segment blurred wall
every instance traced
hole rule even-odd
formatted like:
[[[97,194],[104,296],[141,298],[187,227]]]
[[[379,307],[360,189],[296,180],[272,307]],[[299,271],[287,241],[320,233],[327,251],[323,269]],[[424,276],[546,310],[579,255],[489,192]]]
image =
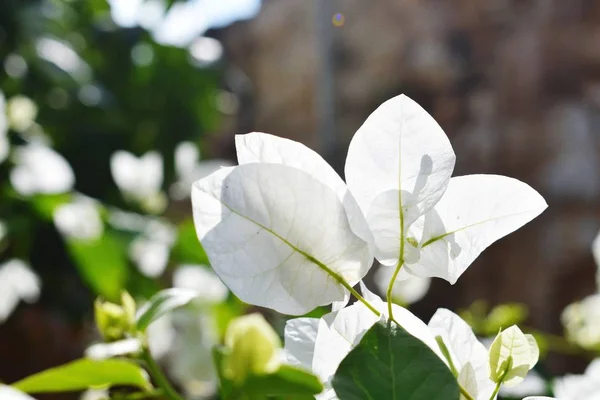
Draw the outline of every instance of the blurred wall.
[[[551,206],[540,218],[486,250],[454,287],[437,280],[427,298],[414,308],[426,318],[439,306],[464,307],[480,297],[494,302],[519,301],[531,306],[530,325],[560,334],[560,313],[566,304],[595,290],[595,267],[590,251],[591,242],[600,227],[600,161],[599,157],[600,99],[600,2],[589,0],[450,0],[335,0],[335,13],[340,13],[332,27],[334,38],[335,103],[338,147],[332,162],[341,171],[348,142],[361,123],[383,100],[404,92],[430,111],[449,136],[457,154],[456,174],[491,173],[513,176],[527,182],[542,193]],[[230,62],[246,74],[252,85],[252,107],[240,110],[247,113],[238,131],[259,130],[298,140],[318,150],[316,100],[319,95],[317,83],[319,71],[316,1],[266,0],[258,18],[215,32],[224,42]],[[553,373],[565,373],[564,359],[550,357],[548,365]]]

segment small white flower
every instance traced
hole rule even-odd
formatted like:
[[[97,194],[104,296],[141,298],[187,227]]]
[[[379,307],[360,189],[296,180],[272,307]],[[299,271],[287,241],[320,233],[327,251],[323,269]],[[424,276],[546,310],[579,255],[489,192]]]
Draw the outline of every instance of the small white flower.
[[[40,290],[41,284],[36,274],[22,260],[12,259],[0,265],[0,323],[5,321],[15,309],[21,300],[30,303],[36,302],[40,294]]]
[[[82,393],[79,399],[82,400],[107,400],[110,398],[109,391],[106,389],[90,389]]]
[[[15,166],[10,173],[10,181],[14,189],[20,194],[24,196],[28,196],[36,194],[55,194],[67,192],[71,190],[75,182],[75,177],[73,171],[67,161],[59,154],[50,148],[40,144],[31,144],[19,147],[15,150],[14,155]]]
[[[427,293],[431,284],[431,278],[422,278],[410,275],[412,276],[405,276],[403,280],[397,278],[393,286],[392,293],[392,301],[393,301],[401,305],[410,305],[422,299]],[[392,268],[380,267],[375,274],[374,279],[375,284],[381,293],[386,293],[387,290],[394,271]]]
[[[85,352],[86,357],[97,360],[101,360],[113,357],[136,353],[142,349],[142,344],[140,340],[136,338],[130,338],[108,343],[100,343],[94,344],[88,347]]]
[[[600,293],[589,296],[578,302],[568,305],[564,310],[561,317],[562,322],[565,329],[567,338],[585,349],[594,350],[600,349]]]
[[[171,249],[176,239],[176,233],[175,228],[166,222],[152,219],[146,225],[143,233],[136,238],[130,246],[129,251],[130,258],[134,261],[141,273],[149,277],[158,277],[163,273],[168,263]]]
[[[175,287],[195,290],[200,294],[198,299],[203,302],[212,303],[218,303],[226,300],[229,292],[227,288],[209,267],[200,265],[182,265],[175,270],[173,277],[173,286]]]
[[[596,400],[600,398],[600,359],[595,359],[587,368],[583,375],[574,375],[570,374],[561,378],[557,378],[554,383],[554,392],[556,399],[563,400]]]
[[[177,200],[181,200],[189,198],[193,182],[203,178],[223,167],[233,165],[230,161],[220,159],[200,160],[200,152],[197,146],[191,142],[186,141],[178,144],[175,150],[175,170],[178,181],[172,185],[169,191],[171,197]]]
[[[90,198],[83,196],[77,196],[72,202],[59,206],[54,212],[53,218],[55,225],[61,234],[69,238],[83,240],[92,241],[99,238],[103,234],[104,226],[99,211],[97,202]]]
[[[128,152],[120,150],[113,154],[110,161],[111,172],[116,185],[126,198],[142,204],[153,204],[161,194],[161,188],[163,181],[163,160],[161,155],[155,151],[151,151],[140,157],[138,157]]]

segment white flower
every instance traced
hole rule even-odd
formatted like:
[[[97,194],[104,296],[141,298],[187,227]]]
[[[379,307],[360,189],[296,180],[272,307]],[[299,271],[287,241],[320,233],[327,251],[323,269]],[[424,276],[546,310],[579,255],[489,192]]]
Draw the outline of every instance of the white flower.
[[[198,300],[202,302],[219,303],[226,300],[229,292],[227,288],[209,267],[200,265],[180,265],[175,271],[173,277],[173,287],[196,290],[199,294]]]
[[[561,378],[557,378],[554,383],[554,392],[556,399],[565,400],[596,400],[600,398],[600,359],[596,359],[588,366],[583,375],[567,375]]]
[[[8,123],[5,105],[5,100],[4,95],[0,91],[0,164],[7,158],[9,151],[10,145],[8,137],[7,138]]]
[[[488,352],[484,345],[479,341],[468,324],[457,315],[449,310],[441,308],[437,310],[428,325],[432,333],[437,339],[442,341],[447,349],[450,358],[449,363],[457,376],[459,384],[468,391],[475,400],[489,400],[496,384],[490,378],[490,369],[488,359]]]
[[[216,272],[234,293],[243,301],[289,314],[302,314],[316,307],[344,299],[350,286],[354,285],[369,271],[374,246],[377,259],[385,265],[405,266],[402,275],[410,274],[421,277],[442,277],[453,284],[478,255],[493,242],[524,225],[547,207],[544,199],[528,185],[511,178],[491,175],[474,175],[450,179],[455,158],[447,137],[431,116],[413,101],[402,95],[389,100],[376,110],[354,136],[349,149],[345,170],[348,186],[318,154],[299,143],[261,133],[235,136],[239,166],[221,169],[193,184],[192,199],[196,230]]]
[[[600,349],[600,293],[589,296],[578,302],[573,303],[567,306],[564,310],[561,317],[562,322],[565,329],[567,338],[582,347],[587,349],[594,350]]]
[[[142,350],[142,342],[137,338],[130,338],[108,343],[100,343],[94,344],[88,347],[85,352],[86,357],[97,360],[101,360],[113,357],[136,353]]]
[[[75,177],[73,171],[67,161],[59,154],[50,148],[40,144],[30,144],[16,149],[14,155],[15,166],[10,173],[10,181],[15,190],[20,194],[24,196],[28,196],[36,194],[55,194],[67,192],[71,190],[75,182]]]
[[[172,197],[178,200],[186,199],[190,196],[191,188],[194,181],[204,178],[212,173],[225,166],[230,166],[233,164],[226,160],[219,159],[205,160],[200,161],[200,153],[198,147],[192,142],[185,141],[178,144],[175,150],[175,171],[179,180],[170,187],[170,193]]]
[[[400,279],[397,278],[393,286],[392,293],[392,301],[393,301],[401,305],[410,305],[422,299],[428,292],[431,282],[431,278],[421,278],[416,276],[408,275]],[[380,267],[374,275],[374,280],[375,284],[381,293],[386,293],[387,290],[394,271],[390,268]]]
[[[154,206],[155,201],[159,205],[156,199],[161,198],[161,188],[163,181],[163,160],[161,155],[155,151],[151,151],[140,157],[139,158],[129,152],[118,150],[112,156],[110,162],[111,172],[116,185],[126,198],[139,203]]]
[[[79,399],[82,400],[107,400],[110,398],[109,391],[106,389],[89,389],[82,393]]]
[[[135,239],[130,246],[129,251],[130,258],[134,261],[141,273],[149,277],[158,277],[163,273],[168,263],[171,249],[176,239],[176,233],[175,228],[166,222],[159,220],[150,220],[145,227],[144,232]]]
[[[5,321],[15,309],[21,300],[30,303],[36,302],[40,294],[40,282],[37,276],[22,260],[12,259],[0,265],[0,323]]]
[[[422,277],[440,277],[453,284],[479,254],[492,243],[517,229],[541,213],[547,206],[543,198],[527,184],[511,178],[494,175],[472,175],[450,178],[454,167],[455,155],[445,133],[428,113],[408,97],[402,95],[386,101],[369,117],[353,138],[349,147],[345,170],[348,186],[366,216],[375,240],[376,249],[375,256],[381,264],[400,267],[405,263],[403,272]]]
[[[30,99],[22,95],[18,95],[9,99],[6,105],[7,114],[9,123],[12,128],[17,131],[22,132],[26,130],[33,125],[38,112],[38,109],[35,103]]]
[[[104,227],[96,201],[90,198],[83,196],[77,196],[72,202],[58,206],[53,215],[54,223],[60,233],[68,238],[90,241],[98,239],[103,233]]]
[[[317,398],[321,399],[337,399],[331,385],[331,381],[340,363],[345,357],[360,341],[364,334],[380,319],[363,304],[358,302],[350,306],[327,314],[320,319],[312,318],[298,318],[287,321],[285,329],[285,361],[290,364],[300,366],[312,371],[321,379],[325,386],[325,391]],[[394,317],[404,329],[427,345],[443,360],[443,357],[432,333],[426,324],[406,309],[394,304],[393,309]],[[376,296],[366,290],[363,284],[363,294],[375,308],[384,314],[387,314],[387,305]]]

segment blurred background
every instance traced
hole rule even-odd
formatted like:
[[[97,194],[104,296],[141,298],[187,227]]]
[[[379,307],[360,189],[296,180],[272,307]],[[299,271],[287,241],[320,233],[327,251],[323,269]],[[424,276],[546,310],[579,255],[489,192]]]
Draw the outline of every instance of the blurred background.
[[[92,303],[97,294],[113,299],[123,287],[142,298],[171,283],[181,266],[209,264],[195,238],[187,192],[191,181],[235,160],[233,134],[260,131],[294,139],[318,151],[342,174],[348,144],[361,123],[383,101],[403,92],[430,112],[449,136],[457,156],[455,175],[486,173],[507,175],[527,182],[545,197],[550,207],[538,218],[485,251],[454,286],[435,279],[426,296],[411,306],[426,321],[439,306],[465,310],[481,299],[491,307],[503,303],[523,303],[528,309],[524,327],[562,336],[561,314],[565,306],[596,291],[596,267],[590,247],[600,225],[600,2],[589,0],[377,0],[109,0],[5,0],[0,3],[0,89],[6,98],[6,160],[0,166],[0,262],[22,260],[33,273],[32,293],[0,322],[0,381],[11,382],[26,375],[77,358],[94,339]],[[542,374],[553,376],[582,371],[591,356],[557,339],[539,369]],[[77,203],[95,204],[102,233],[77,225],[88,218],[76,209],[58,212],[60,206]],[[14,303],[7,287],[22,279],[20,273],[0,273],[0,302]],[[244,307],[229,296],[226,307],[217,306],[217,326]],[[65,166],[40,150],[50,147],[69,163]],[[152,228],[153,220],[164,224],[158,229]]]

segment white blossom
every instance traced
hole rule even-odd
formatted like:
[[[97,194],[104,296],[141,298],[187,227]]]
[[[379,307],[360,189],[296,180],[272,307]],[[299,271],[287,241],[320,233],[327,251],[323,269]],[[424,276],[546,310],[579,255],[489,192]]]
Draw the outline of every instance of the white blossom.
[[[40,294],[41,283],[37,276],[28,266],[24,261],[17,259],[12,259],[0,265],[0,323],[4,322],[11,314],[21,300],[30,303],[36,302]]]
[[[20,194],[24,196],[29,196],[37,194],[57,194],[67,192],[71,190],[75,182],[75,177],[73,171],[67,161],[59,154],[50,148],[43,145],[34,143],[16,148],[14,152],[15,167],[10,171],[10,181],[14,189]]]
[[[59,206],[54,212],[53,217],[55,225],[61,234],[69,238],[90,241],[98,239],[103,233],[104,229],[104,225],[99,212],[99,206],[95,200],[84,196],[77,196],[74,200],[69,203]]]

